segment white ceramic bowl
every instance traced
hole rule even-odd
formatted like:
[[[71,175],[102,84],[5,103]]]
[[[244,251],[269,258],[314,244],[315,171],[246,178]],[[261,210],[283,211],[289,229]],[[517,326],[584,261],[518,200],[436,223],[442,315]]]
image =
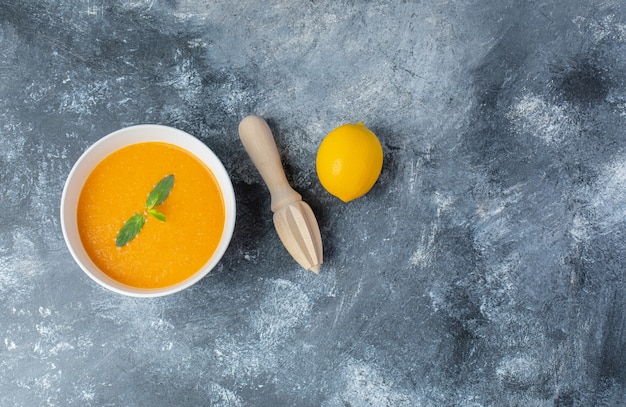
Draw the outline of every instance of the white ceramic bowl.
[[[234,229],[236,213],[235,196],[230,178],[220,160],[206,145],[196,138],[180,130],[160,125],[137,125],[116,131],[102,138],[85,151],[75,164],[69,174],[62,193],[60,218],[65,241],[70,252],[77,263],[88,276],[104,287],[118,293],[136,297],[154,297],[168,295],[182,290],[192,285],[201,279],[217,265],[229,245]],[[77,209],[79,197],[84,183],[96,165],[109,155],[119,149],[136,143],[153,141],[173,144],[191,153],[206,165],[215,175],[223,196],[225,207],[225,223],[222,237],[214,254],[203,267],[186,280],[168,287],[155,289],[143,289],[125,285],[113,279],[99,269],[89,257],[82,244],[77,225]]]

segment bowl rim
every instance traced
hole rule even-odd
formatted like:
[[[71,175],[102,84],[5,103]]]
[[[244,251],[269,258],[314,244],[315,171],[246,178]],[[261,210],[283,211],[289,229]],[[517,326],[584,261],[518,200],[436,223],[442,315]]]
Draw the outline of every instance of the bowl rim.
[[[75,162],[66,179],[63,189],[60,205],[60,222],[65,243],[74,260],[89,277],[101,286],[119,294],[134,297],[158,297],[173,294],[188,288],[206,276],[221,260],[229,245],[234,231],[236,215],[236,203],[232,182],[222,162],[206,144],[194,136],[176,128],[158,124],[139,124],[118,129],[104,136],[89,146]],[[85,181],[93,169],[106,157],[121,148],[143,142],[162,142],[174,145],[193,155],[212,171],[220,188],[225,208],[225,220],[223,233],[217,248],[204,266],[188,278],[171,286],[159,288],[140,288],[124,284],[110,277],[98,268],[88,256],[83,246],[78,233],[76,214],[79,196]]]

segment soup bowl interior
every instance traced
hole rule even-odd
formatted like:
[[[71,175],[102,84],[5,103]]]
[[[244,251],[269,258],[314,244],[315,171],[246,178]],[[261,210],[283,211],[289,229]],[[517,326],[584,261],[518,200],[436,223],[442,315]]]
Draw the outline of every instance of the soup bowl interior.
[[[75,261],[86,274],[103,287],[121,294],[138,297],[154,297],[168,295],[182,290],[192,285],[201,279],[215,267],[223,256],[230,242],[234,230],[236,209],[234,192],[230,178],[221,161],[203,142],[185,132],[170,127],[158,125],[138,125],[119,130],[102,138],[85,151],[77,161],[68,175],[62,194],[60,215],[63,234],[67,246]],[[217,181],[224,201],[225,215],[224,229],[216,250],[203,267],[188,278],[176,284],[161,288],[138,288],[121,283],[110,277],[96,266],[84,248],[80,236],[77,219],[78,202],[84,184],[94,168],[105,158],[114,152],[130,145],[144,142],[161,142],[174,145],[192,154],[211,170]]]

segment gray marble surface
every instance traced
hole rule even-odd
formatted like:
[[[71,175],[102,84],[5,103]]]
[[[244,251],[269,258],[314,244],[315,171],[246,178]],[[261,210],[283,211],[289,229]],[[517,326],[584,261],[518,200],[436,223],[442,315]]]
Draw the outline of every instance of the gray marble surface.
[[[45,0],[0,0],[0,406],[625,406],[626,397],[626,4],[621,0],[593,1],[342,1]],[[166,124],[186,131],[201,139],[221,157],[235,185],[239,215],[233,241],[217,269],[190,289],[162,299],[137,299],[111,293],[91,281],[73,261],[64,243],[59,222],[59,201],[66,176],[84,149],[111,131],[138,123]],[[265,116],[274,132],[289,180],[315,211],[323,234],[326,261],[319,276],[301,270],[282,247],[273,227],[267,189],[239,143],[236,130],[241,117],[253,113]],[[362,121],[380,137],[386,158],[380,179],[368,195],[346,205],[324,191],[315,174],[315,153],[325,134],[342,123]]]

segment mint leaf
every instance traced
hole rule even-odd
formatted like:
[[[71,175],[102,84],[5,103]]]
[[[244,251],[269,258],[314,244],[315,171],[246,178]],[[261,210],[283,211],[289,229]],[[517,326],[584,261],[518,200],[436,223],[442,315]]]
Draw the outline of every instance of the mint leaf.
[[[168,196],[173,186],[174,182],[174,175],[170,174],[157,183],[153,189],[150,193],[146,202],[146,208],[149,210],[154,208],[154,207],[163,203]]]
[[[140,232],[143,227],[146,220],[143,214],[137,213],[127,220],[119,232],[116,239],[116,247],[122,247],[132,240]]]
[[[146,203],[146,212],[159,221],[165,222],[166,218],[164,214],[153,208],[163,203],[168,196],[174,184],[174,175],[170,174],[159,181],[154,187],[148,196]],[[142,229],[146,221],[146,216],[141,213],[137,213],[127,220],[118,233],[116,240],[116,247],[122,247],[135,238]]]
[[[152,209],[148,209],[147,212],[155,218],[163,222],[167,221],[166,220],[166,218],[164,214],[153,208]]]

